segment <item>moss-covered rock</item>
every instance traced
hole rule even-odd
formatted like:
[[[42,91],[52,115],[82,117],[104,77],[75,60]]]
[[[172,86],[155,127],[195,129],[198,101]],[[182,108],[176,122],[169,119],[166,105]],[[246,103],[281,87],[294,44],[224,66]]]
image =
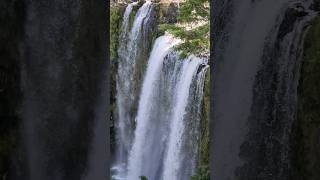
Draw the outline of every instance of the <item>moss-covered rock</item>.
[[[190,180],[209,180],[210,178],[210,166],[208,165],[202,165],[204,166],[199,166],[197,170],[196,169],[196,174],[192,176],[191,176]]]
[[[117,67],[117,63],[116,59],[118,58],[118,54],[117,51],[119,43],[119,37],[123,14],[125,9],[125,6],[120,4],[112,3],[110,7],[110,49],[110,66],[111,64],[110,71],[111,71],[110,76],[110,144],[111,152],[115,151],[114,150],[115,144],[115,121],[114,123],[116,108],[116,81]]]
[[[110,59],[112,60],[116,58],[117,58],[118,39],[120,31],[121,24],[123,12],[124,7],[120,5],[114,4],[113,3],[110,7]]]

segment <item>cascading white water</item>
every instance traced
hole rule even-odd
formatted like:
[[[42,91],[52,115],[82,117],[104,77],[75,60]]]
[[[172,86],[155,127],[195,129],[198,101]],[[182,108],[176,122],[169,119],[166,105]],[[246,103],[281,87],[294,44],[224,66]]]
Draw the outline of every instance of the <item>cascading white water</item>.
[[[129,58],[134,59],[136,58],[137,54],[136,48],[138,47],[137,39],[141,33],[141,25],[148,20],[150,13],[152,9],[152,5],[151,1],[146,1],[143,5],[138,11],[131,30],[130,35],[129,37],[130,41],[128,45],[128,52],[130,52],[130,54]],[[132,61],[133,65],[135,62],[136,61]]]
[[[117,89],[117,111],[118,109],[117,137],[118,141],[117,146],[117,166],[121,166],[126,161],[126,157],[130,147],[132,139],[132,131],[129,130],[132,129],[132,119],[133,119],[131,111],[132,111],[134,102],[136,97],[134,93],[135,82],[133,78],[136,56],[139,50],[136,45],[141,41],[141,37],[140,33],[144,23],[146,22],[150,12],[152,8],[152,2],[146,2],[138,11],[136,15],[131,29],[129,29],[129,20],[134,6],[136,6],[139,2],[133,2],[128,5],[125,11],[123,18],[123,22],[121,28],[121,33],[119,37],[118,60]]]
[[[194,110],[198,112],[202,99],[190,97],[199,95],[203,89],[203,82],[204,76],[201,76],[205,69],[201,70],[198,77],[202,78],[200,81],[197,77],[197,73],[200,65],[205,64],[204,60],[191,56],[185,60],[180,60],[177,55],[170,51],[173,46],[180,42],[169,36],[161,36],[156,41],[150,56],[145,77],[143,83],[138,110],[134,141],[132,147],[129,157],[127,179],[134,180],[139,178],[139,176],[146,176],[149,180],[165,179],[182,179],[189,178],[195,167],[197,148],[194,148],[191,154],[195,155],[190,162],[189,166],[180,166],[184,159],[186,151],[185,146],[187,140],[192,135],[186,129],[185,124],[189,121],[201,121],[197,117],[189,119],[185,116],[188,110]],[[202,81],[202,89],[192,91],[191,85],[200,86]],[[197,141],[192,142],[196,147]],[[195,137],[198,133],[194,133]],[[195,131],[198,132],[198,127]],[[189,168],[189,171],[184,170]]]
[[[182,67],[181,78],[178,84],[177,91],[175,92],[177,98],[174,106],[175,108],[172,115],[171,119],[169,140],[168,144],[168,148],[166,156],[164,163],[164,168],[163,179],[170,179],[174,180],[179,179],[178,176],[182,158],[180,157],[182,148],[182,141],[181,141],[184,129],[185,129],[183,120],[186,113],[186,107],[188,103],[189,91],[190,87],[193,77],[199,66],[202,60],[195,57],[189,57],[189,59],[184,62]]]
[[[179,42],[171,38],[166,36],[162,36],[157,39],[154,46],[149,59],[148,66],[142,88],[137,117],[137,123],[133,145],[130,153],[128,165],[128,179],[138,179],[140,175],[144,175],[144,173],[148,173],[143,171],[143,164],[146,164],[147,160],[142,158],[148,153],[143,150],[148,149],[144,146],[150,146],[150,144],[147,144],[147,139],[150,132],[148,128],[152,114],[152,111],[154,99],[157,94],[157,90],[160,76],[160,72],[162,67],[164,58],[168,53],[171,48]]]
[[[123,19],[121,27],[122,33],[120,35],[120,39],[125,39],[128,31],[128,27],[130,15],[133,9],[133,7],[137,5],[138,3],[139,2],[135,2],[128,4],[128,5],[125,10],[123,17]]]
[[[121,28],[122,29],[121,33],[119,37],[120,40],[118,52],[119,56],[123,61],[119,61],[118,73],[117,82],[117,97],[118,117],[119,121],[118,122],[118,135],[117,135],[119,143],[118,144],[118,154],[117,161],[122,162],[124,155],[123,155],[125,147],[129,147],[128,146],[126,142],[126,135],[125,131],[127,119],[126,107],[124,105],[125,98],[122,94],[128,93],[128,91],[129,91],[127,87],[123,82],[124,81],[122,77],[124,77],[122,75],[127,68],[125,68],[126,66],[126,58],[125,58],[127,53],[126,48],[128,28],[129,17],[131,13],[133,6],[137,3],[132,3],[127,6],[127,7],[124,14],[123,21]]]

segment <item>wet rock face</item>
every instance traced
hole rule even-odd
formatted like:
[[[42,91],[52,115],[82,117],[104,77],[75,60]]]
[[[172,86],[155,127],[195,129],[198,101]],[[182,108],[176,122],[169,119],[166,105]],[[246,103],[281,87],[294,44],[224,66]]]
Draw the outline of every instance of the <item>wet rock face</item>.
[[[1,54],[0,71],[0,89],[1,127],[13,127],[13,131],[19,131],[19,142],[12,159],[9,155],[5,157],[12,163],[8,179],[81,179],[87,168],[88,156],[93,133],[93,124],[95,123],[96,105],[100,97],[100,89],[102,82],[106,80],[105,72],[107,67],[106,27],[106,5],[103,1],[80,0],[76,1],[0,1],[0,20],[5,26],[0,27],[1,41],[0,50]],[[7,131],[1,131],[1,138],[11,132]],[[17,125],[13,126],[7,122],[14,123],[19,121],[20,130]],[[4,167],[9,167],[8,162]]]

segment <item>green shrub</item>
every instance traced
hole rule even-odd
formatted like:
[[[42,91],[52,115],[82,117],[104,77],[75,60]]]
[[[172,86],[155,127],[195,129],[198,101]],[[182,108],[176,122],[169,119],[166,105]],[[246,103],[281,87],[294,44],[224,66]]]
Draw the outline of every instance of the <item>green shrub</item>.
[[[210,180],[210,170],[209,166],[201,166],[196,170],[196,174],[192,176],[191,176],[190,180]]]

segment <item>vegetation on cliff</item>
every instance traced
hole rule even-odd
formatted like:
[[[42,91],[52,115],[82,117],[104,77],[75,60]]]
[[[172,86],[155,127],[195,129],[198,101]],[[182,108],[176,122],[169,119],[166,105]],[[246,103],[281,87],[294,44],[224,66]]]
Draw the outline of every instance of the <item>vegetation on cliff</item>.
[[[122,17],[121,11],[121,7],[116,5],[117,4],[112,4],[110,8],[110,58],[111,60],[117,57],[117,48],[118,43],[119,31],[121,24],[121,15]]]
[[[118,57],[117,51],[121,24],[122,19],[123,9],[120,5],[113,3],[111,3],[110,12],[110,24],[109,28],[110,34],[110,48],[109,46],[110,55],[109,57],[111,62],[111,66],[110,71],[111,69],[110,78],[110,130],[110,144],[111,152],[115,151],[114,150],[115,144],[115,125],[114,118],[116,110],[116,81],[117,67],[117,63],[115,59]]]
[[[188,54],[203,55],[208,56],[209,52],[210,39],[209,35],[210,27],[210,6],[208,0],[187,0],[183,2],[178,10],[177,24],[161,24],[160,29],[164,31],[165,30],[184,41],[178,47],[177,45],[177,50],[181,50],[182,56],[187,56]]]

